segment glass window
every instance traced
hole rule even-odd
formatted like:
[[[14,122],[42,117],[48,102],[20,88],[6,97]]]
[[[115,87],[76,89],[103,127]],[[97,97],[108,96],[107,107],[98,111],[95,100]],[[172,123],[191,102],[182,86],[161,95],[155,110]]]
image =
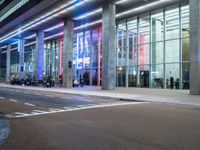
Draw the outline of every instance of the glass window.
[[[152,42],[157,41],[162,41],[163,39],[163,24],[164,26],[163,17],[163,12],[157,12],[159,13],[152,14],[151,18],[152,28]]]
[[[139,45],[139,64],[149,64],[149,44],[145,44],[143,45]]]
[[[134,45],[136,46],[130,46],[129,49],[129,65],[136,65],[137,63],[137,47],[139,46]]]
[[[118,49],[118,65],[121,66],[126,66],[126,23],[122,23],[118,25],[118,30],[117,28],[118,35],[117,33],[118,37],[117,38],[118,47],[117,51]]]
[[[152,70],[151,74],[152,78],[151,81],[152,79],[151,83],[153,88],[164,88],[164,84],[163,71],[163,64],[157,65],[153,64],[155,65],[152,65]]]
[[[139,79],[140,85],[140,87],[147,87],[145,88],[149,87],[149,65],[141,65],[139,66],[140,72],[139,71],[140,75],[139,73],[140,77],[140,81]]]
[[[149,16],[142,16],[139,21],[139,42],[140,44],[149,43],[150,42],[149,39],[150,27]]]
[[[189,63],[183,63],[182,66],[182,89],[189,89]]]
[[[163,42],[154,42],[151,44],[152,50],[152,55],[151,53],[152,59],[152,64],[163,63]]]
[[[166,75],[166,87],[170,89],[179,89],[179,63],[174,63],[170,64],[166,64],[165,77]]]
[[[125,87],[126,83],[126,67],[117,67],[117,86],[120,87]]]
[[[15,51],[11,51],[11,73],[18,73],[19,71],[19,52]]]
[[[189,38],[186,38],[182,39],[182,61],[189,61],[190,60],[190,56],[189,53],[190,55],[189,50],[189,45],[190,47],[189,42],[190,42]]]
[[[90,66],[90,31],[86,31],[85,33],[84,46],[84,66],[87,68],[91,67]]]
[[[182,30],[182,37],[189,37],[189,5],[185,6],[182,6],[181,9],[181,16]]]
[[[132,19],[134,20],[129,20],[127,23],[127,27],[128,31],[126,32],[128,32],[129,42],[128,46],[132,46],[137,45],[137,19]]]
[[[179,54],[180,56],[179,49],[179,41],[181,40],[173,40],[169,41],[166,41],[165,54],[165,61],[166,63],[171,62],[179,62]]]
[[[128,43],[129,59],[128,57],[129,61],[129,65],[136,65],[137,63],[137,20],[138,19],[134,18],[132,19],[127,22],[128,34]]]
[[[128,79],[128,86],[131,87],[137,87],[137,67],[135,66],[129,66]]]
[[[179,38],[179,26],[180,28],[179,23],[179,8],[174,8],[176,9],[171,9],[166,11],[165,15],[166,17],[165,16],[166,22],[166,40],[170,39]]]

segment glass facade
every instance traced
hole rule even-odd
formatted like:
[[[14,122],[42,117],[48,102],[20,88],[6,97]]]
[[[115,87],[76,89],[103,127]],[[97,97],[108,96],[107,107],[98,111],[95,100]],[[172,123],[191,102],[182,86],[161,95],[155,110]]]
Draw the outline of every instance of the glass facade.
[[[91,30],[86,31],[78,33],[75,34],[74,41],[74,51],[73,56],[74,62],[73,60],[74,68],[74,78],[80,81],[81,78],[83,78],[86,85],[97,85],[100,80],[101,64],[101,41],[102,31],[101,27],[98,27],[98,28]]]
[[[117,58],[116,56],[117,64],[116,68],[117,79],[116,86],[121,87],[131,87],[154,88],[179,89],[189,89],[189,5],[181,5],[172,8],[168,8],[154,12],[149,13],[144,15],[138,16],[121,21],[116,24],[116,44]],[[102,37],[102,27],[98,27],[93,29],[77,33],[74,34],[73,61],[73,67],[74,79],[80,80],[82,77],[84,80],[86,85],[101,85],[101,67],[102,51],[101,47]],[[53,40],[45,41],[44,50],[44,76],[52,76],[56,83],[59,81],[59,77],[62,73],[62,59],[63,41],[62,37]],[[35,65],[35,46],[33,45],[25,48],[25,72],[33,77]],[[19,55],[17,51],[13,51],[11,54],[11,73],[14,74],[19,73]]]
[[[117,86],[122,87],[132,87],[159,88],[182,89],[189,89],[189,5],[182,5],[171,8],[164,9],[156,12],[152,12],[148,14],[125,20],[117,24],[117,50],[118,54],[117,63]]]

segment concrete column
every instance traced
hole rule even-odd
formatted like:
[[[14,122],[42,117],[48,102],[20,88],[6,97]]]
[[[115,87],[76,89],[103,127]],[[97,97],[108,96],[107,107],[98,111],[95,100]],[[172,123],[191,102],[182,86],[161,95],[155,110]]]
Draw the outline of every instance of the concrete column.
[[[200,93],[200,56],[200,1],[198,0],[190,0],[190,94],[197,95],[199,95]]]
[[[0,80],[1,82],[1,78],[2,66],[2,58],[1,47],[0,50]]]
[[[20,69],[20,79],[24,79],[24,39],[20,39],[18,45],[19,43],[18,48],[19,55]]]
[[[63,44],[63,75],[63,87],[72,87],[73,75],[73,42],[74,26],[74,22],[71,20],[65,20],[64,23],[64,27]]]
[[[43,80],[44,64],[44,32],[42,31],[38,31],[36,35],[36,45],[35,60],[36,64],[35,65],[35,79],[38,80]]]
[[[116,49],[115,42],[115,7],[116,9],[115,4],[109,3],[103,5],[102,28],[103,28],[102,39],[102,80],[102,89],[105,90],[111,90],[115,89],[116,81],[116,52],[115,47]]]
[[[11,51],[11,47],[10,43],[7,47],[7,51],[6,64],[6,82],[9,83],[10,83],[10,65]]]

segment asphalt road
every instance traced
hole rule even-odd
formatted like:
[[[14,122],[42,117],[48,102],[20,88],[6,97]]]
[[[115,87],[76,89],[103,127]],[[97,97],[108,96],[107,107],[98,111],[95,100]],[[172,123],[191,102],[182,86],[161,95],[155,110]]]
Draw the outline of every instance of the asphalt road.
[[[195,108],[152,103],[123,102],[115,100],[101,99],[93,97],[78,96],[66,94],[52,93],[37,91],[21,90],[0,88],[0,113],[10,118],[11,130],[9,137],[1,148],[3,150],[200,150],[200,109]]]

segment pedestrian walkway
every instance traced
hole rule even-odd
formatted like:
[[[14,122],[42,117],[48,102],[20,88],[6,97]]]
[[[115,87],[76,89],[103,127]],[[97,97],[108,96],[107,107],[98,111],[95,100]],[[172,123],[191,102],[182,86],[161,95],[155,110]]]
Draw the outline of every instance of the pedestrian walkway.
[[[10,85],[2,83],[1,82],[0,87],[1,87],[24,89],[44,91],[51,92],[67,93],[72,94],[86,95],[99,97],[112,99],[136,101],[157,102],[161,103],[165,103],[176,104],[176,105],[180,104],[200,108],[200,95],[191,95],[189,94],[189,90],[174,90],[158,89],[138,88],[117,88],[114,90],[109,91],[101,90],[98,87],[94,86],[88,86],[72,88],[57,88],[59,87],[51,88],[36,87],[22,86]]]

